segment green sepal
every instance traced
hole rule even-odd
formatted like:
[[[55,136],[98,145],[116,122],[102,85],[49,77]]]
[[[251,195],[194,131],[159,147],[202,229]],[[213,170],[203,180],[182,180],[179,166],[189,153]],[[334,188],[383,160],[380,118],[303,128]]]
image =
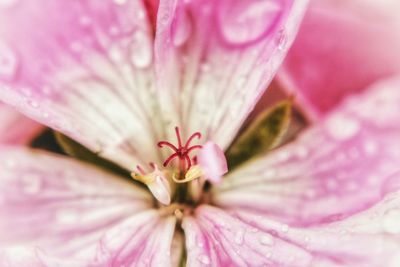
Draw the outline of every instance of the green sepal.
[[[278,103],[269,109],[259,114],[241,134],[234,141],[226,153],[228,164],[230,170],[250,159],[265,153],[278,145],[289,127],[290,120],[292,112],[292,100],[288,99]]]
[[[93,152],[79,143],[68,137],[58,132],[54,131],[54,135],[57,142],[64,152],[72,157],[76,158],[80,160],[97,166],[117,174],[121,175],[127,179],[131,180],[129,171],[121,167],[116,164],[101,157],[97,153]]]

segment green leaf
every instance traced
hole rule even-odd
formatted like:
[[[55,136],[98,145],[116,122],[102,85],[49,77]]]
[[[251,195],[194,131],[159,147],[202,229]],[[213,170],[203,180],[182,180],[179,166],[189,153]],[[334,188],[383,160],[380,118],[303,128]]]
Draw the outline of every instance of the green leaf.
[[[66,154],[78,159],[100,167],[107,170],[120,175],[131,180],[129,171],[121,167],[116,164],[105,159],[101,157],[96,153],[93,152],[74,140],[58,132],[54,131],[54,135],[57,142]]]
[[[250,124],[231,145],[227,152],[227,158],[229,169],[232,169],[252,158],[260,155],[273,148],[279,144],[281,139],[288,129],[292,110],[292,100],[288,99],[281,102],[260,114]]]

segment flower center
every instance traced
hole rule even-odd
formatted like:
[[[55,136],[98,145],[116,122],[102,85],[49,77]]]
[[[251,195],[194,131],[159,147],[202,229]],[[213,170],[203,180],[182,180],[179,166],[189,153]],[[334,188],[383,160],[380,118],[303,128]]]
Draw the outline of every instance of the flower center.
[[[177,139],[178,145],[179,146],[175,146],[175,145],[167,141],[161,141],[157,144],[159,148],[168,147],[175,153],[172,154],[164,161],[163,166],[166,167],[171,163],[173,159],[177,158],[179,161],[179,169],[180,177],[184,176],[187,171],[192,167],[193,163],[196,163],[196,157],[191,158],[190,155],[191,152],[197,149],[201,149],[203,147],[200,145],[195,145],[191,146],[191,143],[195,137],[196,138],[201,139],[201,132],[196,132],[190,136],[184,145],[182,145],[182,141],[179,128],[175,126],[175,131]]]
[[[202,136],[200,132],[193,133],[183,144],[179,128],[175,126],[175,130],[177,145],[167,141],[161,141],[156,144],[160,148],[168,148],[173,152],[164,161],[162,165],[164,168],[160,170],[155,163],[149,163],[151,169],[147,169],[137,166],[137,172],[132,172],[131,175],[134,179],[144,183],[149,189],[155,198],[164,205],[168,205],[172,202],[182,204],[193,205],[199,202],[203,197],[203,189],[206,182],[214,183],[218,183],[222,177],[227,171],[226,159],[223,152],[218,145],[209,140],[202,145],[193,145],[191,144],[196,138],[200,140]],[[194,150],[198,150],[196,155],[192,155]]]

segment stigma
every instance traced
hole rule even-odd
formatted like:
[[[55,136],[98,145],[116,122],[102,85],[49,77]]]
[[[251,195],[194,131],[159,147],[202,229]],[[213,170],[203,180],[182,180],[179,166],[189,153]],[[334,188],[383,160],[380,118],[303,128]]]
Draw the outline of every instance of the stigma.
[[[195,157],[191,158],[190,153],[195,150],[203,148],[201,145],[191,145],[191,142],[196,138],[201,139],[201,133],[197,132],[193,133],[183,145],[179,128],[175,126],[175,131],[177,139],[178,144],[177,146],[167,141],[161,141],[157,144],[159,148],[168,147],[174,152],[163,162],[163,166],[166,167],[175,159],[179,159],[179,165],[178,167],[180,174],[186,173],[192,166],[196,161]]]

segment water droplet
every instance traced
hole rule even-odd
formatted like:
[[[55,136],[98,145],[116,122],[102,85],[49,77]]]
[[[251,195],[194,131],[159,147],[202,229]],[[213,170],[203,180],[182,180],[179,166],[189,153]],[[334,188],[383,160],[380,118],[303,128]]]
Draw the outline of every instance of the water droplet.
[[[393,234],[399,234],[400,232],[400,210],[398,209],[392,209],[385,213],[383,218],[382,221],[382,226],[384,230],[388,233]]]
[[[71,51],[75,53],[79,53],[82,52],[83,48],[84,48],[81,42],[77,41],[73,41],[70,45],[70,47]]]
[[[18,66],[18,61],[15,53],[10,46],[5,43],[0,41],[0,78],[10,79],[14,79]]]
[[[64,224],[68,224],[70,225],[75,224],[78,222],[80,215],[80,214],[73,210],[61,210],[56,213],[56,219],[58,223]]]
[[[204,247],[204,243],[202,241],[198,241],[200,242],[197,242],[197,246],[200,248]]]
[[[25,193],[30,194],[38,194],[40,191],[43,185],[43,184],[42,180],[40,176],[35,174],[27,174],[22,177],[22,189]]]
[[[207,255],[203,254],[198,257],[199,262],[203,263],[201,264],[209,265],[211,264],[211,260],[210,259]]]
[[[352,118],[343,114],[336,114],[338,115],[331,116],[327,121],[327,129],[332,137],[338,140],[344,141],[353,137],[360,131],[360,126],[359,122]]]
[[[283,224],[281,227],[281,231],[285,233],[287,233],[289,230],[289,226],[287,224]]]
[[[243,244],[244,240],[244,231],[240,229],[240,230],[237,231],[235,235],[235,243],[240,245]]]
[[[230,0],[232,1],[223,1],[223,3],[219,5],[218,11],[218,21],[222,34],[227,42],[234,44],[245,44],[257,41],[267,35],[277,23],[276,23],[281,17],[281,13],[283,9],[282,5],[282,1],[276,1],[268,0],[260,1],[256,0],[238,1]]]
[[[174,18],[172,22],[172,39],[175,46],[180,46],[184,44],[189,38],[191,34],[192,30],[192,25],[191,20],[190,20],[186,10],[185,5],[182,1],[178,1],[179,3],[176,9]]]
[[[371,141],[366,141],[363,145],[364,150],[367,155],[373,155],[377,152],[378,148],[378,146],[375,142]]]
[[[127,0],[114,0],[114,3],[118,5],[123,5],[127,3]]]
[[[211,70],[211,66],[207,63],[202,63],[200,67],[200,68],[203,73],[206,73],[210,71]]]
[[[5,8],[10,7],[16,4],[19,0],[0,0],[0,8]]]
[[[259,238],[260,243],[264,245],[271,246],[274,244],[274,240],[272,236],[267,234],[262,234]]]
[[[239,76],[235,82],[237,88],[242,89],[243,89],[244,85],[245,86],[247,79],[245,76]]]
[[[149,66],[151,64],[153,55],[152,52],[151,42],[148,35],[145,33],[141,31],[137,31],[134,35],[133,39],[130,46],[131,60],[132,64],[138,68],[145,68]]]
[[[279,31],[278,31],[276,40],[278,47],[277,47],[280,51],[285,49],[287,42],[287,38],[286,33],[284,29],[283,29]]]
[[[37,101],[30,99],[28,99],[27,102],[28,105],[35,109],[37,109],[39,107],[39,103]]]
[[[86,26],[85,27],[90,25],[91,23],[92,22],[90,17],[88,16],[84,16],[86,15],[82,16],[79,18],[79,22],[82,26]]]

